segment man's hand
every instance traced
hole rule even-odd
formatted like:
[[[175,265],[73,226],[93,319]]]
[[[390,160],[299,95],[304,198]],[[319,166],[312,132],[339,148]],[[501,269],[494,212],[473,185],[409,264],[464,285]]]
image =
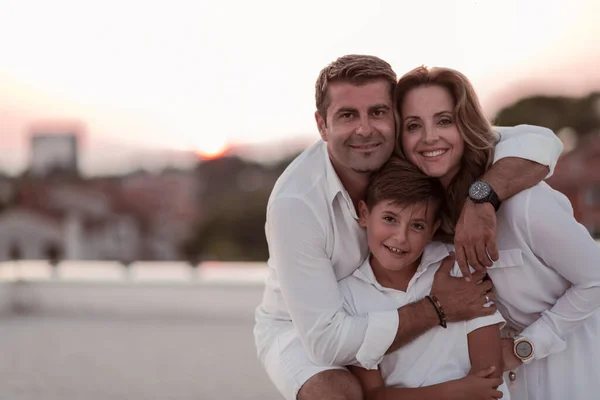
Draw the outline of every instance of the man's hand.
[[[454,264],[454,254],[452,253],[445,258],[435,275],[431,293],[438,299],[444,310],[448,322],[464,321],[479,317],[493,314],[496,310],[496,306],[492,304],[490,307],[484,307],[488,299],[492,302],[495,298],[491,290],[493,286],[491,280],[482,280],[487,273],[478,271],[472,274],[472,281],[467,281],[461,278],[451,276],[450,272]]]
[[[514,339],[510,338],[502,339],[502,352],[504,368],[504,371],[510,371],[517,368],[522,365],[522,361],[514,354]]]
[[[477,271],[485,271],[487,267],[491,267],[494,261],[498,260],[498,251],[496,243],[496,214],[493,206],[489,203],[476,204],[467,198],[456,226],[455,235],[455,246],[457,261],[465,278],[471,278],[470,265]]]

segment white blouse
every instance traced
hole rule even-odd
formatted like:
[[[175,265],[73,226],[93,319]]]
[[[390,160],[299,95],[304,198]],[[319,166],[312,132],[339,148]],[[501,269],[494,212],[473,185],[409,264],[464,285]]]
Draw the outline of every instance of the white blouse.
[[[522,265],[509,267],[497,264],[490,268],[489,274],[494,283],[498,307],[507,321],[507,326],[532,341],[535,350],[534,361],[519,368],[516,381],[510,385],[512,399],[579,400],[600,398],[600,265],[600,248],[583,226],[575,221],[571,205],[567,198],[544,183],[540,183],[532,188],[524,191],[505,201],[498,212],[498,248],[505,251],[509,250],[522,258]]]

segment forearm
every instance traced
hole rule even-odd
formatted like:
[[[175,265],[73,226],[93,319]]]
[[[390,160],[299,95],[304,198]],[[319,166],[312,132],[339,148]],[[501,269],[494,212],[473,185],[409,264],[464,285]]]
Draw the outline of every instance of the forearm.
[[[393,352],[422,334],[426,332],[430,329],[438,325],[440,321],[435,309],[427,299],[423,299],[417,302],[409,304],[398,309],[399,323],[397,333],[392,344],[386,353]]]
[[[490,168],[484,175],[482,179],[490,184],[501,200],[505,200],[524,190],[529,188],[539,183],[545,178],[549,171],[549,167],[529,160],[513,157],[507,157],[497,161]]]
[[[454,381],[450,381],[434,385],[416,388],[405,388],[383,387],[370,391],[365,392],[365,400],[421,400],[425,399],[430,400],[457,400],[461,397],[456,397],[456,392],[452,387]]]
[[[501,378],[503,371],[502,350],[500,332],[498,325],[489,325],[468,333],[468,341],[469,353],[471,364],[471,374],[485,369],[494,366],[496,370],[489,376]]]

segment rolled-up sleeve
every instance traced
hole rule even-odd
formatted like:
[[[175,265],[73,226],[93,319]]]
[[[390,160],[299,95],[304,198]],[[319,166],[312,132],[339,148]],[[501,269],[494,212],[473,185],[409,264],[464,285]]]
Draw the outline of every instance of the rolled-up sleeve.
[[[597,264],[600,259],[600,248],[590,235],[585,227],[575,221],[571,205],[564,195],[554,191],[545,185],[539,185],[530,191],[526,209],[527,239],[535,255],[571,283],[571,287],[561,296],[551,308],[543,312],[540,318],[525,329],[521,334],[531,340],[535,348],[535,358],[540,359],[561,351],[567,347],[566,336],[583,323],[600,308],[600,269]]]
[[[358,364],[369,369],[374,368],[393,342],[398,328],[398,311],[374,313],[363,315],[350,315],[344,311],[344,301],[331,262],[325,250],[327,241],[326,231],[316,214],[306,202],[299,198],[279,198],[270,204],[267,211],[266,232],[270,255],[270,264],[274,266],[279,280],[281,293],[298,334],[310,357],[315,364],[328,366]]]
[[[556,136],[552,130],[542,127],[530,125],[520,125],[513,127],[495,127],[495,130],[500,134],[500,139],[495,148],[494,158],[494,162],[507,157],[515,157],[530,160],[549,167],[549,173],[546,178],[550,177],[553,173],[554,169],[563,149],[563,145],[560,139]]]

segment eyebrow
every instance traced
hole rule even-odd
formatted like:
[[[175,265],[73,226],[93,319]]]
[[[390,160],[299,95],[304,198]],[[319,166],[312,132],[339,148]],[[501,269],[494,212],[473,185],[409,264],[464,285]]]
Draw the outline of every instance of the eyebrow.
[[[349,112],[353,113],[357,112],[357,109],[348,107],[343,107],[337,110],[336,110],[334,114],[346,113]]]
[[[434,117],[438,117],[444,114],[453,114],[453,112],[452,111],[448,111],[444,110],[445,111],[441,111],[434,114]],[[409,116],[404,118],[405,120],[412,119],[420,119],[420,117],[416,116]]]
[[[355,108],[347,107],[341,107],[340,109],[336,110],[334,114],[338,114],[342,113],[351,112],[355,113],[359,111]],[[377,105],[370,106],[368,110],[371,112],[371,111],[380,109],[384,109],[389,110],[391,109],[389,105],[383,104],[375,104]]]
[[[389,110],[390,108],[391,107],[386,104],[377,104],[370,107],[369,108],[370,111],[378,109],[384,109]]]

